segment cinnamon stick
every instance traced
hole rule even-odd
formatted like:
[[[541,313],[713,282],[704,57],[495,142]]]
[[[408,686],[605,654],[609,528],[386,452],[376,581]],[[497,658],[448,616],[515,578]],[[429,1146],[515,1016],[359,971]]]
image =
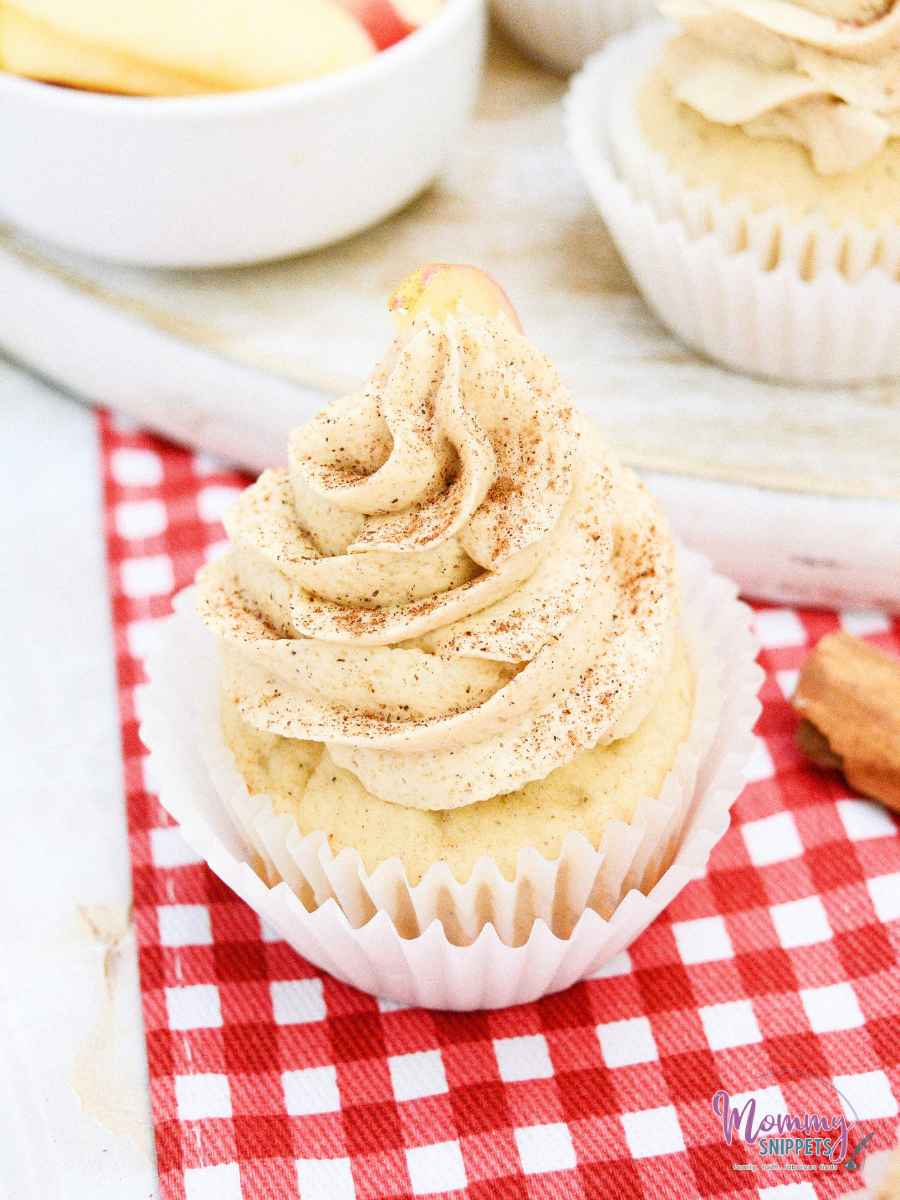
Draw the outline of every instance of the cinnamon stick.
[[[900,813],[900,661],[843,632],[822,638],[803,666],[792,704],[803,719],[798,732],[798,743],[811,760],[819,766],[841,769],[852,788]]]

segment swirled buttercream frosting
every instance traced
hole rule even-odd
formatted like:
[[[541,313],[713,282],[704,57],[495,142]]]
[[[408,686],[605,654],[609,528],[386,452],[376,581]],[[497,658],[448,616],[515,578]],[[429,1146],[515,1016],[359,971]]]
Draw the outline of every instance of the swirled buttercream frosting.
[[[676,98],[715,123],[740,126],[751,136],[789,139],[808,149],[815,170],[822,175],[852,172],[875,157],[892,137],[900,136],[900,1],[880,0],[661,0],[660,11],[676,20],[684,31],[666,47],[662,68]]]
[[[220,643],[224,691],[247,722],[265,732],[324,743],[334,763],[354,773],[369,792],[386,801],[423,809],[449,809],[508,793],[568,762],[582,751],[627,736],[643,721],[663,687],[676,639],[678,599],[672,540],[655,502],[577,414],[553,367],[506,319],[460,314],[438,321],[420,317],[396,340],[361,392],[333,403],[290,437],[287,469],[266,470],[225,517],[231,549],[200,573],[199,612]]]

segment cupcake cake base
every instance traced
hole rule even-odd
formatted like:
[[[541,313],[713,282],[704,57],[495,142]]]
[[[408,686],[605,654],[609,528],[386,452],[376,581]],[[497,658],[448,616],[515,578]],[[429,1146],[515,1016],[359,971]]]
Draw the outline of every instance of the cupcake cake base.
[[[519,790],[475,804],[448,810],[413,809],[382,800],[368,792],[352,773],[336,765],[322,744],[294,740],[260,731],[242,719],[233,701],[222,696],[223,735],[251,797],[267,795],[273,813],[290,817],[301,834],[325,831],[332,854],[355,849],[369,874],[390,858],[399,857],[410,884],[419,884],[432,863],[443,861],[460,884],[469,878],[479,858],[489,856],[508,880],[515,877],[519,847],[529,846],[548,858],[558,858],[566,835],[575,831],[597,846],[611,820],[629,823],[641,800],[658,796],[692,724],[693,684],[687,649],[683,642],[678,645],[661,697],[633,735],[582,753],[571,762]]]
[[[682,551],[680,564],[684,601],[683,635],[695,686],[692,724],[657,799],[642,797],[630,822],[611,820],[598,847],[574,831],[563,837],[560,857],[550,860],[533,848],[520,849],[512,879],[489,856],[479,859],[466,883],[459,883],[445,864],[436,864],[415,884],[395,856],[370,872],[357,851],[346,847],[334,855],[324,831],[300,834],[293,817],[278,813],[268,797],[251,797],[222,734],[217,655],[193,609],[192,589],[182,593],[148,664],[150,683],[143,691],[141,736],[149,748],[162,803],[179,822],[186,840],[220,876],[301,954],[346,982],[401,1003],[460,1009],[502,1006],[531,1000],[597,972],[636,937],[706,863],[711,849],[727,828],[729,808],[743,786],[743,768],[751,748],[761,673],[756,665],[746,608],[735,601],[735,589],[697,556]]]
[[[814,170],[808,152],[797,143],[781,139],[750,137],[739,127],[716,124],[677,100],[663,75],[655,73],[643,80],[635,96],[635,114],[641,138],[648,150],[658,152],[687,189],[714,188],[724,205],[743,200],[753,213],[783,207],[797,219],[816,211],[835,229],[847,224],[876,230],[883,223],[895,224],[900,210],[900,139],[893,139],[877,157],[850,173],[822,176]],[[624,136],[633,138],[636,132],[632,126]]]

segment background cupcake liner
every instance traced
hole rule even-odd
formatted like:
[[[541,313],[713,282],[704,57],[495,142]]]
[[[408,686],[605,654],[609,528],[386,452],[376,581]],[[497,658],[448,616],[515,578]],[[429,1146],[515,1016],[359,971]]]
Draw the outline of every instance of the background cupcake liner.
[[[600,48],[608,37],[654,17],[657,11],[655,0],[491,0],[492,11],[500,25],[527,54],[557,72],[568,73],[579,68],[588,56]]]
[[[466,884],[459,884],[442,863],[432,868],[418,885],[409,886],[399,860],[390,860],[369,874],[354,850],[332,855],[323,832],[302,836],[290,818],[277,816],[266,797],[250,798],[222,738],[219,719],[218,664],[214,642],[193,612],[193,588],[182,593],[147,664],[150,682],[141,695],[141,736],[150,751],[161,802],[179,822],[185,839],[208,864],[303,956],[348,983],[401,1003],[460,1009],[502,1006],[529,1001],[593,973],[628,945],[705,865],[711,849],[727,828],[729,808],[740,791],[759,705],[756,696],[761,680],[746,607],[736,601],[734,585],[713,574],[706,560],[683,551],[684,633],[697,677],[694,724],[658,801],[643,801],[629,826],[615,821],[599,851],[579,835],[569,834],[559,860],[551,861],[532,850],[521,851],[515,880],[504,879],[491,859],[483,858]]]
[[[574,78],[565,106],[569,145],[595,202],[641,293],[658,318],[688,345],[736,370],[798,383],[829,384],[870,382],[900,375],[900,221],[872,230],[852,221],[835,228],[817,216],[798,217],[781,207],[754,214],[744,201],[722,202],[714,188],[688,188],[642,139],[634,107],[635,93],[673,29],[666,22],[655,23],[616,38]]]

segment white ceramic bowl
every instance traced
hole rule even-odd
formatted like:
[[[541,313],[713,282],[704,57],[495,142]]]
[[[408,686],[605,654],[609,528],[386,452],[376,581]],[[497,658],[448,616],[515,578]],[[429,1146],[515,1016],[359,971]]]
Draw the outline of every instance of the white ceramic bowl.
[[[483,0],[447,0],[446,6],[430,23],[364,64],[318,80],[241,93],[181,98],[130,98],[64,89],[0,73],[0,218],[59,245],[103,258],[150,266],[207,267],[255,262],[307,251],[344,238],[380,220],[410,200],[436,176],[470,116],[480,80],[485,24]]]

